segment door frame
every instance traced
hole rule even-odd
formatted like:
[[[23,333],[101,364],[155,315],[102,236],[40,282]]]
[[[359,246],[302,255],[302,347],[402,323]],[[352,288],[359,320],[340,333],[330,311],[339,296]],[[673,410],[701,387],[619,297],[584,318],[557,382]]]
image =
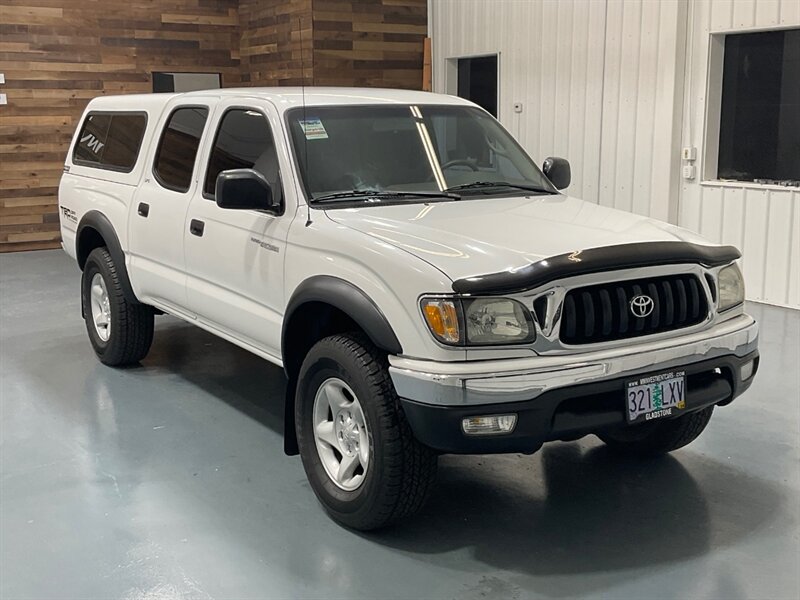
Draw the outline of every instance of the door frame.
[[[449,95],[458,96],[458,61],[462,59],[466,59],[492,57],[496,57],[497,61],[497,91],[496,95],[497,109],[497,119],[501,121],[502,110],[501,101],[502,63],[502,51],[488,51],[454,56],[445,58],[445,93]]]

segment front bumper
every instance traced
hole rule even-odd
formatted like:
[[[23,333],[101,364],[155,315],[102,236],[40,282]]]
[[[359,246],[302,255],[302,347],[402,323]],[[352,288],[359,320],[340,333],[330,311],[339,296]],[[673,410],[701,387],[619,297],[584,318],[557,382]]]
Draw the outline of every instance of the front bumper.
[[[390,357],[390,373],[414,433],[425,444],[440,451],[461,453],[534,452],[543,442],[554,439],[571,439],[593,432],[624,425],[624,387],[626,381],[640,375],[681,367],[687,374],[687,413],[709,405],[728,403],[750,386],[758,364],[757,340],[759,327],[749,315],[741,315],[704,331],[665,340],[634,344],[630,347],[568,355],[535,357],[522,359],[445,363]],[[513,433],[493,436],[466,436],[461,429],[461,420],[468,416],[514,413],[519,417]],[[754,360],[753,375],[742,382],[741,367]]]

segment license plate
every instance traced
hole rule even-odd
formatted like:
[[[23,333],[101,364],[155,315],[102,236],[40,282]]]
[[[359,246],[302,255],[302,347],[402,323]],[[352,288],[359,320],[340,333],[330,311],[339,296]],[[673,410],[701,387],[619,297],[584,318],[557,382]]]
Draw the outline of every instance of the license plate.
[[[645,376],[627,383],[626,414],[628,424],[649,421],[655,419],[674,416],[685,408],[685,371],[674,371],[656,375]]]

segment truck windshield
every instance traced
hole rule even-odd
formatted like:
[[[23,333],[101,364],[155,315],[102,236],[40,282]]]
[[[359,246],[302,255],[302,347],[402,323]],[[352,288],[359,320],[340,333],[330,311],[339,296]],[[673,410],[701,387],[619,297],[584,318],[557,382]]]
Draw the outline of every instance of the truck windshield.
[[[512,137],[489,115],[473,107],[438,105],[397,105],[393,106],[339,106],[296,108],[288,112],[287,119],[303,182],[311,201],[367,200],[372,197],[403,198],[409,201],[426,201],[425,195],[404,194],[396,192],[458,192],[437,196],[444,199],[470,195],[481,196],[538,193],[557,193],[555,189]]]

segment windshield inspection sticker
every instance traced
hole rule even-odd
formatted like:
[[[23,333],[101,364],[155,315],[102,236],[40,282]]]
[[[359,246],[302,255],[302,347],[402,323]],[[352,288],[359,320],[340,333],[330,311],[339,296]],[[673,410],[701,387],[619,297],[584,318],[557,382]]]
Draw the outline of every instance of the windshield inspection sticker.
[[[327,139],[328,135],[324,127],[319,118],[311,118],[313,119],[300,120],[299,122],[303,130],[307,140],[318,139]]]

